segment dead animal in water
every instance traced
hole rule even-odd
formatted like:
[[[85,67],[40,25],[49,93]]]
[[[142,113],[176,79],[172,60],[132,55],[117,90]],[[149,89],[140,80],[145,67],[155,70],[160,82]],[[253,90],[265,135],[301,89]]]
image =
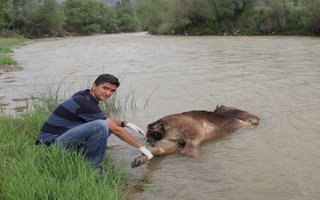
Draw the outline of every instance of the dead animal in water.
[[[171,154],[181,149],[180,153],[189,156],[199,156],[199,149],[202,142],[214,139],[226,134],[231,133],[241,128],[248,127],[256,127],[259,123],[259,117],[242,110],[235,108],[222,105],[217,107],[214,111],[195,110],[166,116],[152,123],[148,124],[147,131],[147,141],[149,144],[148,148],[154,156]],[[141,155],[131,162],[132,168],[140,166],[148,161],[148,159],[145,155]]]

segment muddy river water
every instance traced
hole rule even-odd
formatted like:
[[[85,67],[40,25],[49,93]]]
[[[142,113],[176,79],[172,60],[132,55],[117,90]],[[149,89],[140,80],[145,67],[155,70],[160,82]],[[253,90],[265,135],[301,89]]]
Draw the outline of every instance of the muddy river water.
[[[140,168],[133,169],[129,167],[131,160],[139,154],[137,150],[112,137],[109,141],[120,145],[107,152],[119,159],[126,167],[130,176],[130,183],[124,192],[127,199],[167,199],[206,200],[212,199],[281,200],[285,199],[298,200],[312,200],[320,199],[320,70],[320,38],[302,37],[210,37],[151,36],[144,33],[134,33],[70,38],[36,41],[15,49],[13,56],[24,69],[22,71],[7,73],[0,76],[0,92],[3,101],[11,104],[5,108],[9,113],[19,102],[11,100],[52,85],[61,85],[65,91],[73,91],[88,87],[97,75],[105,72],[114,74],[122,78],[119,95],[132,94],[131,103],[135,109],[125,113],[125,118],[145,129],[147,124],[169,114],[196,109],[212,110],[220,104],[241,108],[257,115],[262,119],[260,125],[253,129],[244,129],[220,139],[205,143],[201,149],[201,156],[197,158],[183,157],[177,153],[164,157],[156,158]],[[141,142],[145,141],[140,136],[135,135]]]

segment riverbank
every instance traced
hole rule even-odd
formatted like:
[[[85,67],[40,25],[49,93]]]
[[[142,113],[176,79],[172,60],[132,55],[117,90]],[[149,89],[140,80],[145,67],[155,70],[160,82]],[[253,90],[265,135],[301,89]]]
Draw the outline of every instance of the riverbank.
[[[26,111],[19,115],[14,116],[7,114],[0,109],[0,151],[1,155],[0,166],[0,199],[24,199],[28,200],[41,199],[85,199],[89,200],[94,199],[122,199],[122,191],[127,180],[125,171],[122,164],[118,164],[117,160],[113,158],[113,155],[106,153],[101,164],[104,169],[103,173],[90,165],[83,157],[78,154],[56,148],[54,145],[49,148],[40,145],[36,146],[34,142],[44,122],[53,108],[58,104],[58,97],[54,96],[48,91],[45,95],[38,96],[33,98],[32,102],[28,101],[30,106]],[[109,106],[114,108],[114,105]]]
[[[0,199],[23,199],[27,200],[42,199],[85,199],[89,200],[94,199],[113,199],[111,200],[121,199],[122,188],[125,183],[125,173],[121,166],[116,169],[112,169],[112,157],[108,154],[103,161],[103,165],[106,170],[102,175],[98,170],[89,165],[87,161],[82,157],[77,154],[61,150],[53,146],[49,148],[41,146],[34,145],[34,141],[37,134],[48,114],[44,108],[39,107],[35,111],[26,113],[22,116],[16,118],[0,114],[0,150],[1,154],[0,167]]]
[[[2,156],[0,163],[0,199],[24,199],[28,200],[39,199],[114,199],[122,199],[122,191],[126,182],[126,174],[122,166],[118,165],[116,169],[112,169],[116,162],[111,155],[106,155],[102,163],[105,169],[103,174],[91,166],[79,155],[65,151],[62,151],[54,147],[46,148],[34,145],[34,141],[42,125],[49,114],[52,107],[57,103],[53,97],[48,94],[44,96],[25,98],[16,98],[11,101],[25,101],[29,100],[28,104],[32,109],[23,107],[23,113],[13,116],[5,113],[4,110],[8,103],[4,102],[5,96],[0,94],[0,152]],[[0,76],[8,72],[21,70],[22,68],[11,56],[15,47],[25,44],[26,39],[14,38],[0,38]],[[15,82],[14,77],[4,75],[3,79],[5,84]]]
[[[16,71],[22,69],[15,60],[11,58],[11,55],[13,52],[12,48],[23,44],[28,40],[21,38],[0,38],[0,75],[5,73],[7,72]]]

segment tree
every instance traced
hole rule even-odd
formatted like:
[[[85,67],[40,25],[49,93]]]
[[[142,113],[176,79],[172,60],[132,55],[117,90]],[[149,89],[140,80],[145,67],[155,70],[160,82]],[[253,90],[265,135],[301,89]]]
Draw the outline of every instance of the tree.
[[[252,9],[256,0],[200,0],[202,1],[194,0],[139,0],[137,3],[137,12],[142,21],[144,27],[148,27],[148,30],[153,33],[164,34],[214,34],[229,32],[232,27],[237,25],[237,22],[242,15]]]
[[[46,35],[55,35],[62,31],[63,21],[64,23],[64,17],[61,11],[60,6],[55,0],[30,0],[26,1],[22,0],[1,0],[6,2],[2,6],[2,24],[3,28],[7,29],[27,37],[35,37]]]
[[[116,3],[115,10],[117,18],[119,31],[126,32],[132,32],[136,31],[140,29],[140,24],[136,17],[134,10],[130,2],[130,0],[121,0]]]
[[[59,4],[54,0],[42,0],[44,1],[39,1],[37,10],[32,18],[33,24],[30,30],[29,35],[43,35],[47,34],[52,35],[56,35],[62,32],[63,32],[63,28],[65,17],[61,9]]]
[[[320,1],[318,0],[309,0],[306,2],[310,3],[307,5],[308,15],[308,19],[311,27],[312,33],[319,36],[320,34]]]
[[[158,29],[164,21],[169,18],[168,15],[168,11],[173,1],[171,0],[138,0],[136,3],[135,11],[136,9],[136,14],[142,25],[143,30],[146,30],[154,34],[158,32]]]
[[[86,34],[106,32],[114,32],[115,27],[114,24],[114,13],[104,4],[98,0],[66,0],[64,3],[64,12],[66,16],[66,23],[65,30],[72,32],[77,32],[82,34]]]

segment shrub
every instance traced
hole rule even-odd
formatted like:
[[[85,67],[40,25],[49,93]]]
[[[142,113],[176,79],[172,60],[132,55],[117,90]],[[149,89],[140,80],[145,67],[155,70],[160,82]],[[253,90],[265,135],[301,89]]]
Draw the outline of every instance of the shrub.
[[[62,31],[62,27],[64,22],[64,18],[63,14],[60,9],[60,5],[54,0],[39,0],[19,1],[7,0],[7,3],[5,9],[3,9],[2,18],[5,23],[2,23],[2,26],[26,37],[37,37],[47,35],[51,35],[49,36],[60,34]]]
[[[87,35],[92,33],[113,32],[115,31],[116,27],[114,24],[115,20],[114,12],[109,9],[105,4],[97,0],[66,0],[64,3],[64,12],[66,17],[66,21],[65,30],[72,32],[76,32]]]

